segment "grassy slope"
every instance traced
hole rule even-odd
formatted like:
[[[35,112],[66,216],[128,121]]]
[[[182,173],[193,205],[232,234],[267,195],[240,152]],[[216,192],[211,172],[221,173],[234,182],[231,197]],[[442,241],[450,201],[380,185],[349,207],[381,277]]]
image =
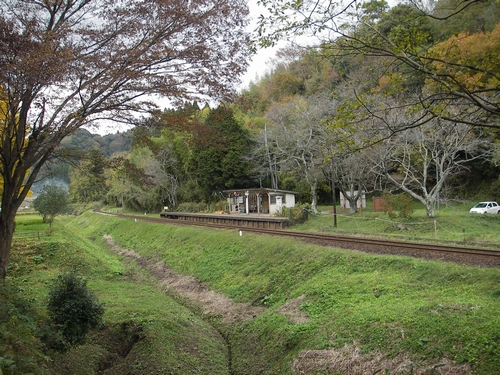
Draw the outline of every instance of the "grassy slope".
[[[343,347],[354,342],[366,352],[379,351],[391,357],[403,351],[417,361],[426,360],[430,363],[439,363],[440,356],[471,363],[476,374],[500,374],[500,271],[496,269],[484,269],[399,257],[369,255],[329,249],[285,239],[256,236],[245,233],[240,237],[236,232],[158,225],[111,218],[89,213],[72,220],[68,227],[92,239],[101,247],[103,234],[111,234],[119,245],[133,250],[155,260],[161,260],[177,271],[195,276],[215,289],[226,294],[237,301],[251,301],[259,297],[269,308],[266,313],[237,327],[224,327],[231,343],[234,374],[261,374],[290,373],[290,362],[301,350]],[[301,308],[311,316],[310,323],[292,324],[274,311],[287,301],[305,295],[305,300]],[[472,219],[498,227],[499,221],[490,217],[476,217]]]
[[[49,353],[52,358],[37,358],[36,348],[40,348],[28,326],[17,323],[26,318],[19,313],[9,314],[7,310],[2,310],[0,342],[0,368],[4,375],[29,373],[75,374],[95,374],[112,362],[117,366],[107,374],[143,373],[152,374],[195,374],[205,371],[212,374],[228,374],[227,346],[219,333],[188,309],[180,305],[160,291],[152,280],[133,263],[127,263],[111,252],[108,248],[56,225],[54,235],[44,238],[34,246],[32,241],[18,241],[11,259],[8,281],[3,287],[15,286],[19,289],[18,296],[32,302],[40,322],[45,318],[44,304],[50,282],[60,273],[73,269],[88,280],[88,287],[97,294],[106,307],[104,322],[106,326],[88,336],[87,344],[63,355]],[[18,219],[18,231],[40,229],[41,218],[25,216]],[[28,349],[34,353],[24,353]]]

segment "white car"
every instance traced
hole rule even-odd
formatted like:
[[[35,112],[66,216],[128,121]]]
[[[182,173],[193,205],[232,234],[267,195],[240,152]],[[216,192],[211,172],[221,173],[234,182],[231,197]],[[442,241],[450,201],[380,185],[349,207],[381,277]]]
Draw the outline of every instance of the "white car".
[[[498,203],[496,202],[490,201],[492,202],[481,202],[477,204],[472,208],[471,208],[469,212],[472,213],[476,213],[483,214],[487,213],[500,214],[500,207]]]

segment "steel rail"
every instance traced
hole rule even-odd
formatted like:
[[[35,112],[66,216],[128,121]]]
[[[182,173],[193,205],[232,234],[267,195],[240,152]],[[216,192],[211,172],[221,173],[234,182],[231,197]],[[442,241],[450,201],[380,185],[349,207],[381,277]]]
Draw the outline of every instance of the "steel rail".
[[[357,243],[365,245],[379,246],[417,250],[457,253],[500,257],[500,251],[491,249],[486,249],[456,246],[439,245],[435,244],[416,243],[404,241],[382,240],[371,238],[356,237],[350,236],[323,234],[319,233],[303,232],[282,231],[288,236],[310,239],[314,240],[315,239],[334,242]],[[268,232],[262,231],[264,233]]]
[[[368,248],[381,249],[385,251],[395,250],[404,252],[409,251],[415,251],[429,253],[445,253],[466,256],[471,256],[496,258],[500,258],[500,250],[473,247],[455,246],[430,244],[415,242],[388,240],[383,240],[372,238],[327,234],[311,232],[306,232],[277,229],[256,228],[237,225],[231,225],[216,223],[199,222],[161,218],[154,218],[148,217],[117,214],[110,214],[113,216],[157,223],[165,223],[176,225],[190,225],[221,229],[228,229],[252,233],[286,237],[292,237],[306,241],[315,242],[325,246],[338,247],[356,249],[356,245],[361,245],[364,249]],[[406,254],[412,257],[416,253]]]

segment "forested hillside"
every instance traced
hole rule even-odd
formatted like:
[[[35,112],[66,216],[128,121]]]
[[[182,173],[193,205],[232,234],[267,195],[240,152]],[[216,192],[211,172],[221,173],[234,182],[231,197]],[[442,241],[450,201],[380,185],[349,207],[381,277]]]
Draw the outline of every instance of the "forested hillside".
[[[70,178],[70,169],[80,163],[85,164],[85,161],[93,163],[92,156],[98,154],[103,158],[108,159],[128,154],[131,150],[132,134],[131,130],[124,132],[117,132],[114,134],[107,134],[103,135],[97,134],[93,134],[89,131],[84,129],[79,129],[73,134],[64,139],[56,152],[60,156],[52,162],[48,162],[42,170],[43,179],[33,187],[33,192],[38,193],[46,184],[60,184],[68,187],[70,179],[74,179],[74,167],[72,176]]]
[[[65,138],[61,143],[61,148],[79,151],[88,152],[93,149],[99,149],[100,151],[105,157],[110,158],[114,155],[129,152],[131,148],[132,134],[130,130],[122,132],[117,132],[113,134],[106,134],[102,135],[98,134],[94,134],[85,129],[80,129],[70,136]]]

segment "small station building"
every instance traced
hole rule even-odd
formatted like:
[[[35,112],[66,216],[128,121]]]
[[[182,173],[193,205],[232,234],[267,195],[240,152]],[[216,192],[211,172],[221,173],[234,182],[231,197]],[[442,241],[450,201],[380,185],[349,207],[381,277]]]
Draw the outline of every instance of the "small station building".
[[[226,194],[230,213],[249,213],[274,215],[282,212],[282,208],[285,207],[291,208],[295,206],[295,202],[296,192],[282,190],[263,188],[255,188],[253,189],[248,189],[226,190],[223,192]]]

